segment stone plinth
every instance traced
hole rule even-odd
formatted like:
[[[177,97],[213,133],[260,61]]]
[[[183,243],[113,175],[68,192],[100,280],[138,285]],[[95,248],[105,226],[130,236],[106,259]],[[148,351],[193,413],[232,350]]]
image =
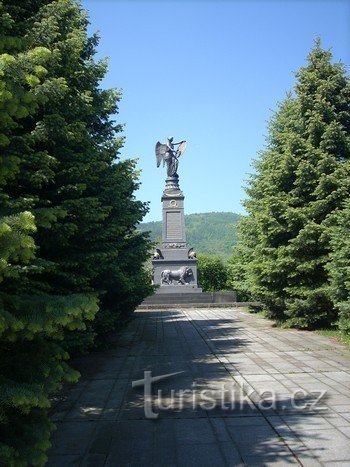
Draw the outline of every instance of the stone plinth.
[[[182,192],[176,184],[177,180],[170,180],[168,177],[166,187],[161,198],[162,204],[162,244],[157,249],[156,257],[152,260],[153,268],[153,283],[160,286],[155,293],[159,294],[170,293],[201,293],[202,289],[198,288],[197,260],[192,254],[193,249],[189,249],[186,242],[184,208],[184,196]]]
[[[174,293],[172,288],[162,288],[162,292],[148,297],[144,300],[141,306],[146,307],[150,305],[174,305],[191,304],[195,306],[199,304],[204,305],[204,304],[219,305],[226,305],[228,304],[237,306],[237,297],[235,292],[228,292],[224,291],[220,292],[205,292],[197,293],[191,290],[185,294],[182,289]],[[197,289],[199,292],[201,289]]]
[[[187,293],[202,292],[197,283],[197,261],[188,259],[187,254],[188,253],[187,249],[172,251],[170,257],[175,257],[175,259],[167,258],[169,252],[162,249],[162,253],[165,255],[163,260],[153,260],[154,275],[153,279],[155,284],[160,285],[160,286],[155,293]],[[187,267],[191,269],[193,275],[187,275],[183,278],[184,284],[178,283],[178,280],[172,278],[172,284],[162,283],[162,272],[164,277],[164,271],[179,271],[182,267]],[[186,256],[182,260],[181,256]]]

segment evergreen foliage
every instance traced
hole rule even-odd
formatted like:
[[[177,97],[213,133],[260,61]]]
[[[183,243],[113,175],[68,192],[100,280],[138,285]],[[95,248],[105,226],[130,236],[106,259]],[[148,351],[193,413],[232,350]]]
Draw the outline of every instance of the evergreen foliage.
[[[227,290],[228,271],[227,267],[219,256],[206,254],[199,254],[198,257],[198,282],[200,286],[204,292],[210,292],[223,290]]]
[[[7,465],[41,465],[45,462],[51,425],[47,414],[50,392],[56,391],[64,380],[74,381],[78,376],[66,363],[68,352],[86,350],[129,317],[135,306],[151,291],[150,280],[142,267],[150,247],[146,235],[136,231],[135,227],[147,211],[147,206],[134,198],[134,192],[139,183],[134,161],[118,161],[117,156],[124,140],[116,136],[122,128],[111,119],[117,113],[120,94],[117,90],[101,90],[99,84],[106,72],[106,62],[94,60],[98,37],[87,37],[87,17],[75,0],[5,0],[0,3],[0,146],[1,152],[0,185],[0,463]]]
[[[246,216],[241,218],[237,225],[237,242],[234,247],[232,256],[229,259],[227,263],[227,285],[230,290],[234,290],[236,292],[238,301],[249,301],[252,299],[251,284],[249,280],[248,268],[252,261],[252,255],[256,242],[256,237],[254,234],[254,229],[249,229],[249,224],[252,220],[250,216]],[[243,235],[248,233],[250,231],[250,235]]]
[[[331,238],[331,251],[330,256],[331,260],[328,264],[328,268],[330,279],[330,286],[331,296],[339,312],[339,317],[338,326],[340,330],[350,335],[350,201],[347,200],[343,209],[339,210],[335,213],[336,221],[336,226],[332,229]]]
[[[249,216],[240,229],[240,245],[247,253],[241,256],[240,273],[244,279],[243,289],[251,291],[253,297],[265,303],[272,317],[287,321],[289,325],[305,328],[327,325],[334,320],[335,314],[327,269],[330,261],[330,232],[335,220],[334,213],[349,196],[350,116],[349,104],[350,86],[343,64],[331,62],[331,53],[323,50],[318,39],[309,56],[307,65],[298,71],[294,95],[288,95],[285,101],[281,103],[270,124],[267,145],[255,165],[256,171],[251,177],[247,190],[248,198],[245,203]]]
[[[72,294],[68,296],[41,293],[30,287],[30,276],[32,271],[43,267],[35,263],[35,244],[32,236],[36,229],[33,215],[29,212],[23,212],[19,214],[0,218],[0,281],[1,285],[0,302],[0,458],[2,465],[42,465],[46,459],[45,452],[49,445],[49,437],[52,426],[46,413],[49,406],[49,393],[59,389],[62,381],[73,381],[77,379],[78,374],[67,366],[68,355],[59,343],[64,337],[64,329],[79,330],[85,329],[85,321],[93,319],[98,308],[96,298],[86,295]]]

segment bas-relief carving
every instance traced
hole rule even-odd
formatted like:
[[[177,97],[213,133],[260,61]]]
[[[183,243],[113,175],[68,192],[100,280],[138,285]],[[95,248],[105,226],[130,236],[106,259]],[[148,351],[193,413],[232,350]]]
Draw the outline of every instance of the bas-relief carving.
[[[186,285],[186,279],[193,278],[193,272],[191,268],[186,266],[184,266],[177,270],[173,270],[167,269],[161,272],[161,283],[164,284],[172,285],[173,281],[177,281],[177,285],[178,284]]]

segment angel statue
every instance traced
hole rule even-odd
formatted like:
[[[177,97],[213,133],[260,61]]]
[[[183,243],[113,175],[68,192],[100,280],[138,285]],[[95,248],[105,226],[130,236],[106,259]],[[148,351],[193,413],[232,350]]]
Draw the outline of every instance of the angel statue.
[[[187,145],[186,141],[181,141],[177,143],[173,143],[173,137],[169,137],[167,143],[163,144],[158,141],[155,148],[157,163],[157,167],[159,167],[162,160],[163,160],[163,167],[166,163],[167,169],[167,173],[168,177],[178,177],[177,170],[178,169],[179,157],[183,154],[185,150]],[[174,148],[178,145],[177,149]]]

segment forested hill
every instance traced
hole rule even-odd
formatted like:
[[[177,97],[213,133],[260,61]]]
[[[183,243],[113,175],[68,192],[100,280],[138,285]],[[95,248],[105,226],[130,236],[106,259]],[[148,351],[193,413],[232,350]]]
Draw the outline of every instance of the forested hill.
[[[237,214],[229,212],[209,212],[211,213],[190,214],[185,216],[186,233],[188,246],[193,248],[200,253],[204,253],[217,254],[226,259],[232,255],[232,248],[236,242],[236,225],[241,216]],[[162,231],[162,226],[161,221],[140,224],[141,231],[151,231],[151,237],[153,241],[157,241],[161,239]]]

